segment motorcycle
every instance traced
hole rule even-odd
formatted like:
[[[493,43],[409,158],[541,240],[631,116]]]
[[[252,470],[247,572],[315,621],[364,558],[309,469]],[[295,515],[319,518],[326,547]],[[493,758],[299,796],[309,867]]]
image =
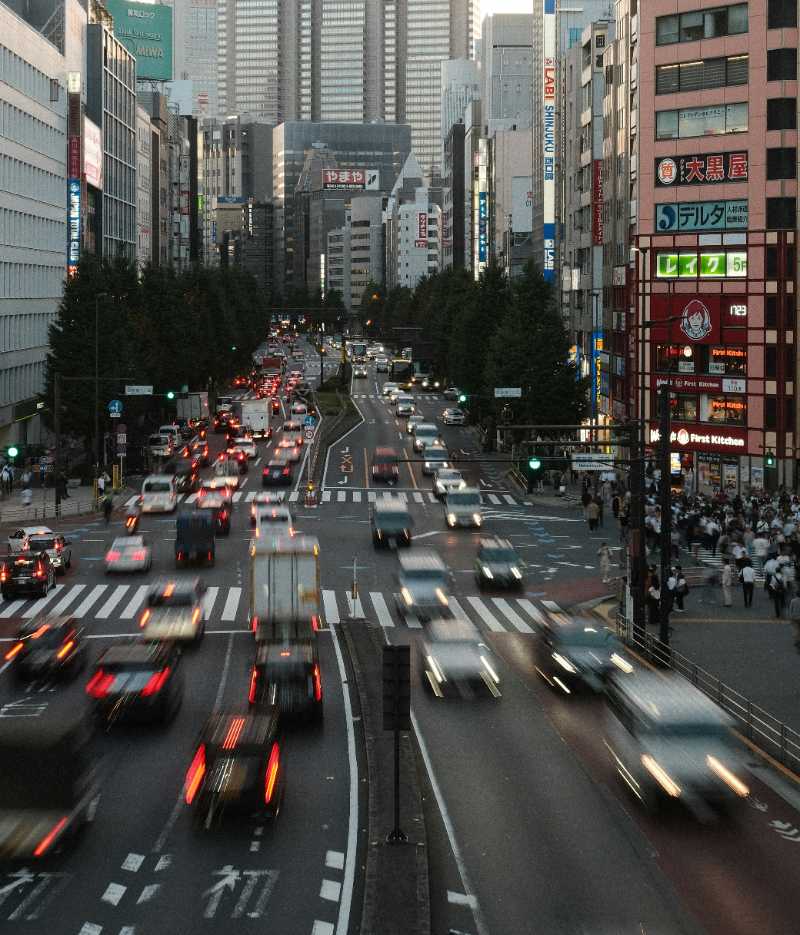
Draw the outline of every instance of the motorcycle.
[[[133,506],[128,512],[125,519],[126,535],[134,535],[137,530],[141,514],[141,510],[138,506]]]

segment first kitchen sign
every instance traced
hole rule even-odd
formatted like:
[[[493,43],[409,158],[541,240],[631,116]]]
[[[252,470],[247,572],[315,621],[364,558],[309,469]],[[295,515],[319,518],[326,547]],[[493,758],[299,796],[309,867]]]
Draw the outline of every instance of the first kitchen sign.
[[[680,185],[694,185],[721,184],[749,180],[748,151],[720,153],[708,153],[659,157],[655,159],[655,182],[657,187],[672,187]]]
[[[747,430],[734,428],[730,426],[722,426],[718,428],[702,425],[688,425],[684,426],[674,425],[670,435],[670,445],[680,450],[727,452],[745,453],[747,446]],[[654,445],[660,441],[660,432],[657,426],[650,424],[649,443]]]

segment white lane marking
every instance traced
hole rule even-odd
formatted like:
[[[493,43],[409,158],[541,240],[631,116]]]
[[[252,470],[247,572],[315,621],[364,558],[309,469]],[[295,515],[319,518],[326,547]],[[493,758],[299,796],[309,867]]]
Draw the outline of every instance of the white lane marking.
[[[328,922],[317,920],[315,920],[312,927],[311,935],[334,935],[334,925]]]
[[[393,627],[395,626],[385,600],[381,592],[368,592],[375,610],[380,626],[385,627]]]
[[[322,590],[325,619],[328,625],[340,622],[340,618],[336,598],[335,591],[331,590]]]
[[[447,893],[448,902],[455,905],[465,906],[471,908],[475,908],[476,904],[476,898],[472,895],[458,893],[448,890]]]
[[[329,850],[326,854],[325,866],[331,869],[341,870],[344,866],[344,852]]]
[[[257,492],[255,491],[250,491],[246,494],[245,501],[249,503],[250,502],[255,498]]]
[[[79,618],[84,616],[92,606],[106,590],[108,586],[104,584],[95,586],[91,591],[71,614]]]
[[[155,897],[161,888],[161,884],[149,884],[144,887],[136,902],[137,905],[149,901]]]
[[[545,625],[545,617],[537,607],[530,601],[526,599],[519,599],[518,602],[519,606],[524,610],[540,625]]]
[[[330,502],[331,498],[331,491],[327,489],[323,491],[322,496],[322,502]]]
[[[348,613],[351,618],[359,619],[363,619],[364,615],[360,596],[358,596],[354,599],[350,593],[348,592],[346,596],[348,607]]]
[[[209,618],[211,614],[220,589],[221,588],[212,586],[207,589],[203,604],[204,615],[205,619]]]
[[[61,614],[78,596],[85,589],[86,585],[80,584],[73,586],[50,611],[55,615]]]
[[[349,768],[349,803],[348,832],[343,885],[339,906],[339,912],[336,929],[336,935],[348,935],[354,883],[358,821],[358,769],[353,722],[353,714],[347,681],[347,676],[340,646],[335,627],[331,627],[331,634],[339,672],[343,697],[345,723],[347,734],[347,744]]]
[[[186,497],[185,502],[186,504],[190,504],[195,502],[198,496],[196,492],[191,494]]]
[[[338,902],[341,894],[341,882],[323,879],[320,891],[320,898],[331,901]]]
[[[512,496],[504,493],[503,498],[507,504],[513,505],[517,505],[517,500]]]
[[[136,935],[135,926],[124,926],[119,930],[119,935]]]
[[[356,503],[360,503],[362,500],[362,496],[360,491],[353,491],[353,502]]]
[[[511,606],[508,601],[502,598],[492,598],[494,604],[519,632],[529,634],[534,632],[530,626]]]
[[[101,898],[105,902],[109,903],[116,907],[127,890],[126,886],[112,882],[107,887]]]
[[[235,504],[236,503],[240,501],[243,495],[242,491],[238,491],[233,494],[232,500]]]
[[[261,842],[257,840],[250,841],[249,851],[252,853],[260,852]]]
[[[138,872],[145,859],[145,855],[143,855],[131,852],[127,856],[121,865],[121,869],[133,872]]]
[[[143,602],[150,588],[150,585],[141,585],[136,590],[120,616],[121,619],[132,619],[135,615]]]
[[[95,615],[97,619],[107,619],[129,589],[128,585],[117,585],[114,589],[106,602]]]
[[[256,467],[260,464],[262,459],[261,456],[260,456],[255,459],[253,463],[255,468]]]
[[[221,620],[226,621],[230,621],[235,620],[239,602],[240,600],[242,588],[238,587],[231,587],[221,615]]]
[[[291,502],[296,502],[299,500],[299,496],[300,496],[298,491],[294,491],[289,494],[288,501]]]
[[[16,600],[6,605],[0,613],[0,618],[6,618],[15,615],[20,608],[26,603],[26,598],[21,600]]]
[[[367,496],[368,502],[372,503],[376,502],[377,496],[377,492],[369,490],[367,492]]]
[[[88,922],[83,924],[78,934],[79,935],[101,935],[103,926]]]
[[[64,585],[59,584],[45,597],[37,599],[33,603],[22,615],[25,618],[33,617],[35,615],[47,604],[57,596],[64,591]]]
[[[420,503],[424,502],[423,501],[423,496],[421,492],[414,492],[412,495],[415,502]]]
[[[494,632],[505,632],[505,628],[497,620],[485,605],[481,599],[473,596],[468,596],[467,600],[473,608],[479,615],[485,624]]]
[[[346,492],[341,490],[337,492],[337,502],[344,502],[346,499]]]
[[[490,502],[499,506],[502,502],[498,496],[490,493],[485,495]]]
[[[542,599],[541,604],[548,610],[554,613],[561,613],[563,612],[560,606],[556,602],[549,600]]]

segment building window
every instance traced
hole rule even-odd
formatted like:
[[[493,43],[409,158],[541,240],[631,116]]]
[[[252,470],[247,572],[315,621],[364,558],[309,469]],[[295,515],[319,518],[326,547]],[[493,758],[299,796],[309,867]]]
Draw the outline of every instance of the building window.
[[[694,422],[698,421],[698,398],[692,395],[678,394],[670,397],[670,403],[671,417],[676,420],[688,422]]]
[[[787,130],[796,129],[797,125],[797,98],[776,98],[767,100],[767,130]]]
[[[745,396],[736,396],[727,394],[723,396],[708,396],[707,408],[704,421],[719,424],[736,424],[740,425],[746,423],[747,402]]]
[[[791,197],[766,198],[766,227],[771,230],[792,230],[796,228],[796,198]]]
[[[721,87],[747,84],[749,55],[739,55],[666,65],[656,67],[656,94],[661,94],[705,90]]]
[[[780,48],[767,51],[767,81],[786,80],[796,80],[797,76],[797,48]]]
[[[796,147],[778,147],[767,149],[767,180],[795,179],[797,171],[797,151]]]
[[[744,132],[748,130],[748,103],[723,104],[704,107],[656,112],[656,140],[699,137]]]
[[[743,376],[747,375],[747,348],[743,346],[726,345],[709,347],[707,371],[709,374]]]
[[[768,0],[768,6],[767,15],[768,21],[767,25],[769,29],[778,28],[793,28],[797,26],[797,0]]]
[[[661,45],[702,40],[722,36],[746,33],[748,29],[748,19],[747,4],[738,4],[730,6],[726,6],[660,17],[656,18],[656,44]]]

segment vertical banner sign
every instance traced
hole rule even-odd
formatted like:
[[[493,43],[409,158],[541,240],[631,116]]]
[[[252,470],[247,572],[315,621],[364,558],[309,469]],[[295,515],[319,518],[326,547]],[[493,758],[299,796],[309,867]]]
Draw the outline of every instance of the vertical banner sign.
[[[70,277],[75,275],[80,257],[81,211],[81,178],[69,178],[68,183],[67,227],[68,231],[67,272]]]
[[[479,243],[478,258],[480,263],[486,263],[488,259],[488,201],[487,192],[481,191],[479,194],[479,231],[478,229]]]
[[[67,76],[67,200],[67,275],[70,277],[75,275],[80,257],[81,244],[82,156],[82,126],[81,75],[77,72],[69,72]]]
[[[543,234],[544,242],[543,275],[546,280],[552,281],[555,274],[555,189],[556,151],[555,128],[556,98],[556,0],[543,0],[543,164],[544,168],[543,181]]]
[[[603,193],[602,160],[593,160],[592,197],[592,241],[593,245],[601,246],[603,243]]]
[[[417,237],[415,241],[415,247],[427,249],[428,243],[428,216],[426,212],[418,212],[418,222]]]

